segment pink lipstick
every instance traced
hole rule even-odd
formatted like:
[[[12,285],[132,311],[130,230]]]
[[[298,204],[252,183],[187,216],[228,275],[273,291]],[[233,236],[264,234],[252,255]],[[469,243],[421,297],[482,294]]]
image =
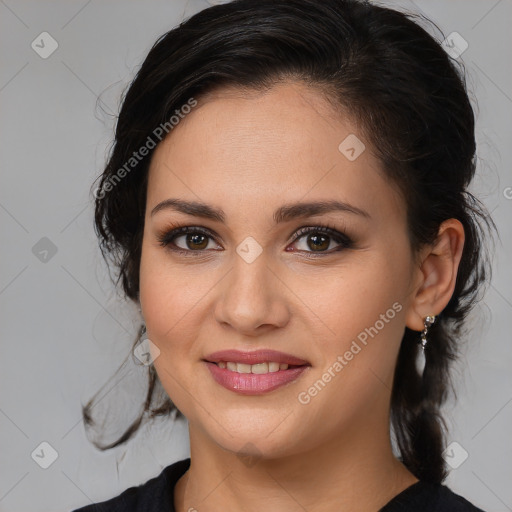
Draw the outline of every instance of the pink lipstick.
[[[256,395],[266,393],[292,382],[300,377],[311,365],[306,361],[292,355],[273,350],[268,349],[251,352],[244,352],[236,350],[226,350],[213,353],[205,358],[205,362],[214,380],[226,389],[245,395]]]

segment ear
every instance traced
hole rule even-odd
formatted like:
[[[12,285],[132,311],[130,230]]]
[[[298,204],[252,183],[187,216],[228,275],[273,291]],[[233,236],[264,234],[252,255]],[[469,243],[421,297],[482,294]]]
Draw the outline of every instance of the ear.
[[[416,331],[421,331],[424,327],[424,318],[428,315],[438,315],[446,306],[452,297],[455,286],[458,269],[462,254],[465,238],[464,229],[462,223],[456,219],[448,219],[441,224],[436,241],[431,245],[425,248],[420,259],[421,263],[416,273],[416,283],[412,293],[411,303],[406,315],[406,327]]]

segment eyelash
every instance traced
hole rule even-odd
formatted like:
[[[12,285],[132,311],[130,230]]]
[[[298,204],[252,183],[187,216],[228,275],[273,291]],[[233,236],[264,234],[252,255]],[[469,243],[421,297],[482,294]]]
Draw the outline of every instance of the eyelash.
[[[334,228],[328,225],[321,225],[319,226],[309,226],[303,227],[294,233],[291,243],[294,243],[304,236],[310,233],[318,233],[325,234],[332,238],[335,242],[340,244],[340,246],[327,252],[318,252],[304,251],[308,254],[307,258],[316,258],[330,255],[343,249],[347,249],[353,247],[353,241],[345,234],[338,231]],[[194,226],[185,226],[181,227],[175,227],[169,230],[163,232],[157,235],[157,239],[160,245],[165,247],[173,243],[173,240],[179,236],[190,234],[202,234],[215,240],[215,236],[210,231],[206,229]],[[167,248],[176,253],[196,257],[202,255],[207,249],[197,250],[187,250],[179,248]]]

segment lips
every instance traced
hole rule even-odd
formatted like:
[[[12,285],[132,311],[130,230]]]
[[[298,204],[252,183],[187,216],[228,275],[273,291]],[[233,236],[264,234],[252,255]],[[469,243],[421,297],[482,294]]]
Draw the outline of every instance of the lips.
[[[205,357],[205,361],[214,363],[225,362],[230,362],[253,365],[268,362],[286,363],[290,366],[311,366],[308,362],[295,356],[281,352],[269,349],[260,350],[248,352],[244,352],[237,350],[225,350],[215,352]]]
[[[306,361],[295,356],[269,349],[257,350],[259,351],[245,352],[234,350],[226,350],[213,353],[205,358],[205,364],[214,380],[223,387],[233,392],[244,395],[261,395],[280,388],[297,380],[306,372],[311,365]]]

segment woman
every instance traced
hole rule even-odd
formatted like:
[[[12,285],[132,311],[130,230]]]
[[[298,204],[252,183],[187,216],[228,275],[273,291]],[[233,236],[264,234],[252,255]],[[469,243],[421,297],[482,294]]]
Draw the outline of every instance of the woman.
[[[405,14],[357,0],[240,0],[206,9],[161,37],[151,50],[125,96],[117,124],[115,145],[97,188],[95,224],[103,253],[117,268],[124,293],[139,306],[145,324],[133,349],[149,367],[150,386],[144,410],[155,416],[176,410],[188,419],[191,457],[166,467],[159,476],[104,503],[79,509],[83,512],[95,510],[252,511],[481,511],[442,484],[446,476],[444,426],[440,411],[449,387],[449,367],[456,355],[461,327],[489,270],[481,250],[483,227],[493,222],[467,188],[475,172],[474,118],[462,73],[434,38]],[[153,392],[160,383],[169,397],[157,407]],[[139,428],[140,417],[114,445],[125,441]],[[86,424],[92,423],[90,405],[83,410]]]

